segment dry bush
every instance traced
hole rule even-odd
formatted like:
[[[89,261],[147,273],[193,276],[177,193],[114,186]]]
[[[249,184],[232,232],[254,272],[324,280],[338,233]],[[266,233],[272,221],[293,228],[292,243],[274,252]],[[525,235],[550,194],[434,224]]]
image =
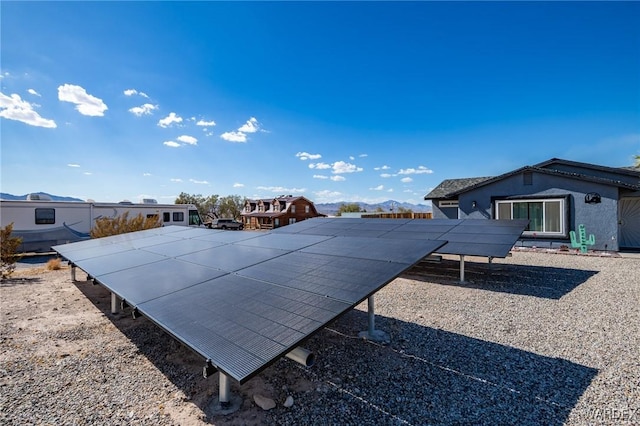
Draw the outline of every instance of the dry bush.
[[[114,218],[103,218],[97,219],[91,233],[91,238],[99,238],[114,235],[154,228],[162,226],[159,216],[155,215],[148,217],[143,217],[142,213],[130,219],[129,220],[127,211],[121,215]]]
[[[57,270],[61,269],[61,266],[62,262],[60,258],[55,258],[51,259],[47,262],[46,267],[47,270]]]
[[[16,254],[18,248],[22,242],[22,238],[18,237],[12,237],[11,234],[13,230],[13,222],[0,229],[0,270],[2,279],[7,278],[14,272],[17,259]]]

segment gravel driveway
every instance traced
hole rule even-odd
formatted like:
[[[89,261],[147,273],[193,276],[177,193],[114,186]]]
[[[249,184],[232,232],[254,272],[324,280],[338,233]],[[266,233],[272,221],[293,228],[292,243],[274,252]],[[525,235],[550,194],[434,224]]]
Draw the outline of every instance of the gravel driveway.
[[[121,424],[168,425],[234,424],[488,424],[572,424],[640,424],[640,259],[518,252],[489,266],[486,259],[466,258],[466,283],[458,283],[458,263],[453,256],[438,262],[424,262],[376,293],[376,327],[389,333],[392,344],[384,346],[356,338],[367,325],[366,301],[307,341],[305,346],[316,353],[316,365],[307,369],[284,358],[241,387],[233,383],[231,392],[243,398],[240,410],[228,416],[213,415],[211,409],[217,398],[217,376],[204,380],[200,374],[204,362],[144,318],[134,320],[127,314],[110,315],[109,292],[82,280],[72,284],[69,271],[22,270],[0,286],[0,424],[102,425]],[[256,393],[276,400],[276,408],[265,412],[252,401]],[[292,396],[295,404],[288,409],[282,405],[287,396]]]

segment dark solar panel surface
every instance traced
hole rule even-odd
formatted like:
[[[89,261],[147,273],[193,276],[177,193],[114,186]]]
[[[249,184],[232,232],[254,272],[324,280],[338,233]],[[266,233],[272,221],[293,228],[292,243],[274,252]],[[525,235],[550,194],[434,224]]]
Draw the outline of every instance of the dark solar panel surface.
[[[436,251],[443,254],[471,255],[489,257],[506,257],[528,224],[528,220],[497,220],[463,219],[450,220],[446,219],[434,219],[430,220],[345,218],[324,218],[309,220],[277,229],[273,232],[301,235],[346,236],[365,236],[375,238],[394,240],[440,240],[448,242]]]
[[[326,324],[369,296],[444,243],[436,240],[394,240],[379,238],[279,232],[239,232],[177,227],[165,227],[150,230],[58,246],[54,249],[186,345],[204,357],[226,374],[242,383],[288,352]],[[316,222],[308,220],[292,231],[311,230],[328,224],[331,233],[348,231],[362,225],[363,235],[376,235],[394,228],[384,224],[328,221]]]

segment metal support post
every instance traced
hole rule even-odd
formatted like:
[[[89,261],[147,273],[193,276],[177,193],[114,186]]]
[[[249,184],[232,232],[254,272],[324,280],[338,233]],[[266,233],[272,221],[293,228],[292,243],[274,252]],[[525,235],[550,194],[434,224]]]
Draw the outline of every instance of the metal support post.
[[[375,314],[374,295],[369,296],[367,303],[368,305],[368,329],[359,333],[358,336],[362,338],[380,343],[390,343],[390,338],[388,334],[381,330],[375,330]]]
[[[465,268],[464,259],[464,255],[460,255],[460,282],[465,282],[465,275],[464,266]]]
[[[116,314],[119,312],[118,307],[117,298],[116,294],[112,292],[111,295],[111,312],[112,314]]]
[[[228,407],[231,403],[231,394],[230,381],[229,377],[225,374],[219,371],[219,402],[222,407]]]
[[[75,282],[76,280],[76,266],[73,264],[71,264],[71,268],[70,270],[71,274],[71,278],[72,282]]]

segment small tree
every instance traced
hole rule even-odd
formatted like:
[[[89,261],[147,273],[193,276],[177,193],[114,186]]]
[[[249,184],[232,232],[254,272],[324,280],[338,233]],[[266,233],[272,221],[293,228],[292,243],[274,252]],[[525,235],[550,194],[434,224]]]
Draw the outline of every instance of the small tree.
[[[339,206],[337,213],[337,216],[341,216],[343,212],[344,213],[355,212],[360,212],[361,210],[360,205],[356,203],[351,203],[347,204],[343,203]]]
[[[235,219],[239,218],[244,207],[246,199],[238,195],[230,195],[219,199],[218,208],[218,213],[220,217],[231,218]]]
[[[109,218],[105,217],[97,219],[91,233],[91,238],[98,238],[148,229],[156,228],[162,226],[162,223],[157,215],[152,215],[144,218],[141,213],[131,219],[128,218],[128,212],[124,212],[123,214],[114,218]]]
[[[22,238],[11,236],[13,229],[13,222],[0,229],[0,258],[1,266],[0,264],[1,279],[7,278],[12,274],[15,269],[15,264],[17,259],[16,254],[18,248],[22,242]]]
[[[201,217],[206,220],[207,217],[214,218],[218,216],[219,195],[216,194],[205,197],[200,194],[196,194],[194,195],[181,192],[175,201],[175,204],[192,204],[196,206]]]

